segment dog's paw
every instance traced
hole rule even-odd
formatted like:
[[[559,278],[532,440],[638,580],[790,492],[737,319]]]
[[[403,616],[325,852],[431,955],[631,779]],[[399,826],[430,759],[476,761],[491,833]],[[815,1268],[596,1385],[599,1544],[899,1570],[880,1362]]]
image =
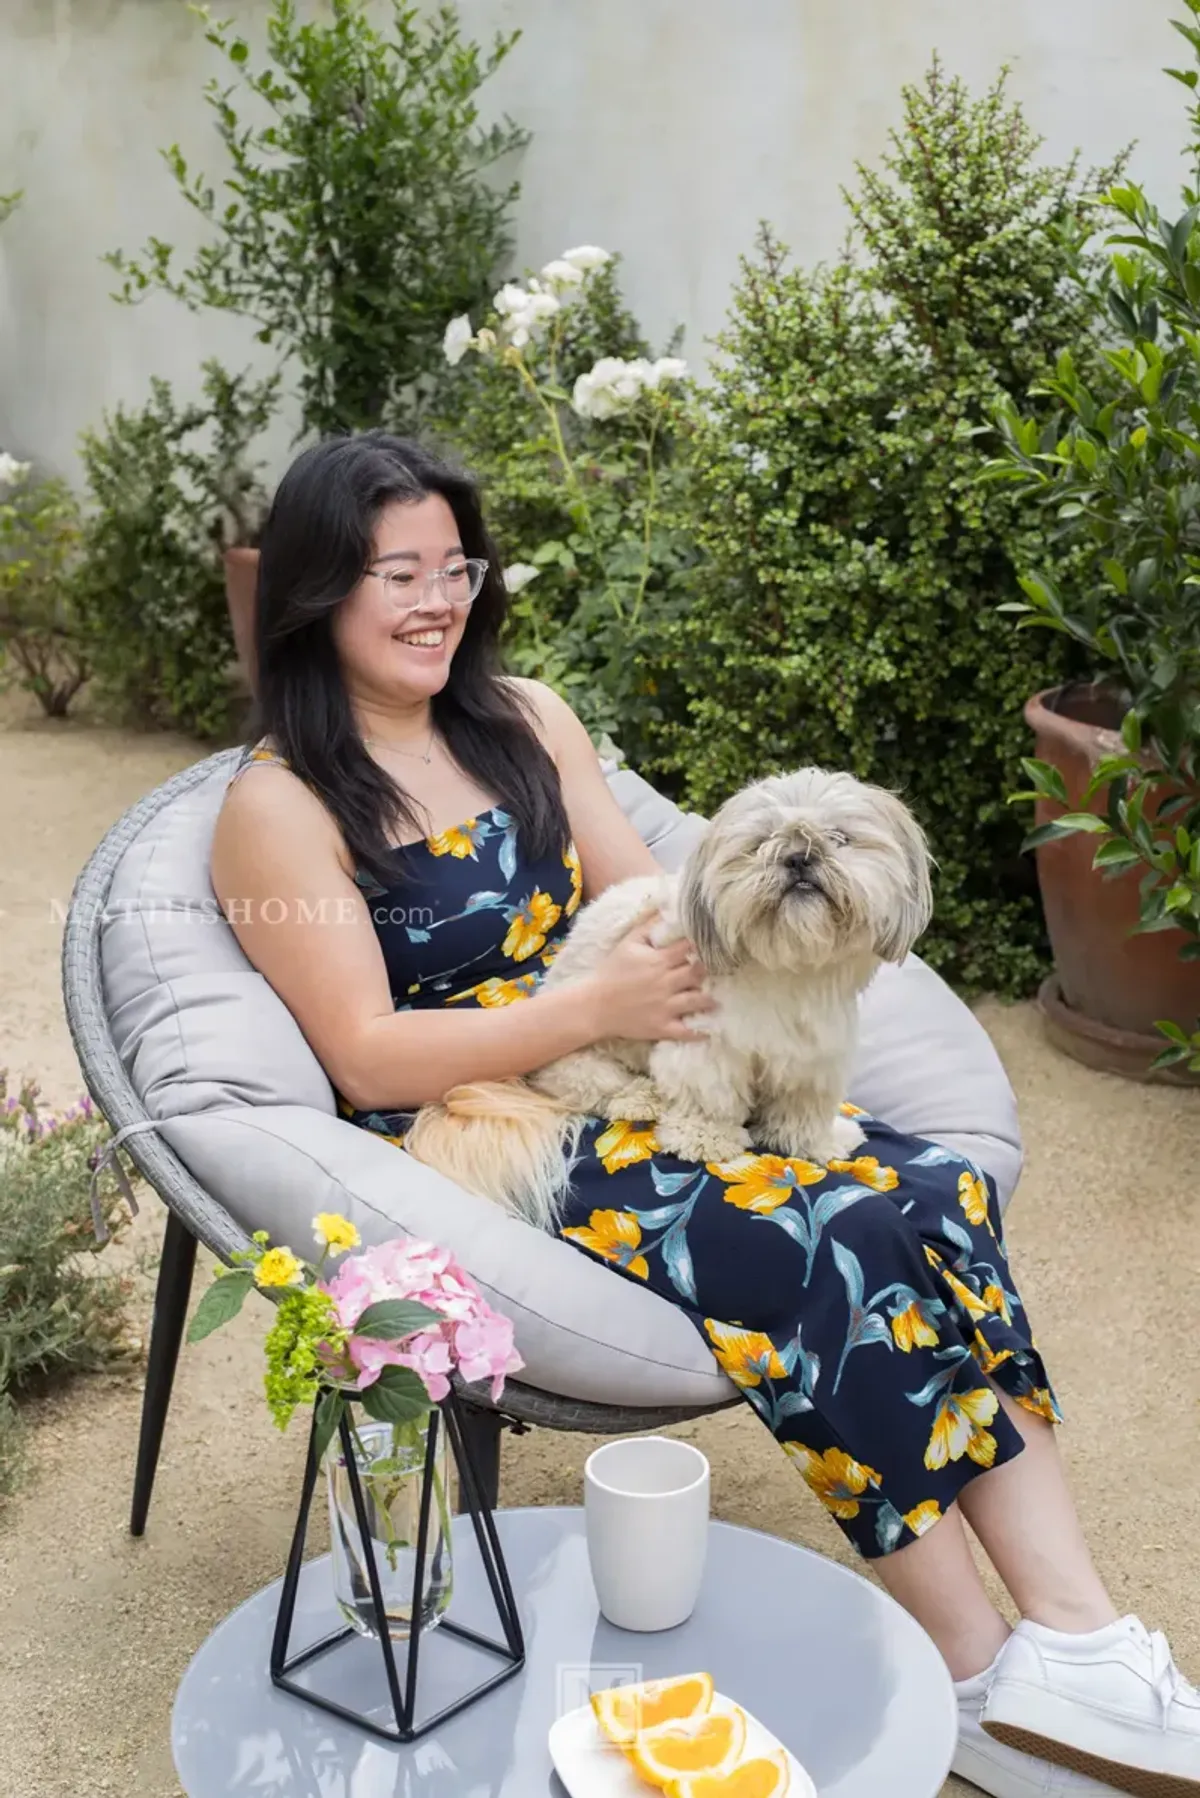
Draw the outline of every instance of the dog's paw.
[[[657,1123],[655,1134],[662,1150],[681,1159],[701,1163],[723,1163],[733,1161],[753,1147],[749,1132],[743,1127],[692,1117],[682,1119],[667,1116]]]
[[[609,1121],[653,1122],[658,1116],[661,1105],[661,1096],[653,1080],[632,1078],[629,1083],[604,1099],[595,1109],[596,1114]]]
[[[832,1120],[829,1135],[831,1146],[830,1153],[819,1158],[826,1163],[830,1160],[850,1158],[866,1139],[866,1134],[854,1118],[839,1114]]]

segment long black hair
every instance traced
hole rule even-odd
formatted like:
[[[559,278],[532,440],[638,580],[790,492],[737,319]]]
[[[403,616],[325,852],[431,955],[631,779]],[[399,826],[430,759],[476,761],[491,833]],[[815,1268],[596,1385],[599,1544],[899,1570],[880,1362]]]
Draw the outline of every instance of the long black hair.
[[[255,624],[258,692],[251,736],[265,736],[329,809],[358,868],[386,885],[396,883],[397,864],[388,840],[401,828],[423,835],[428,825],[417,803],[367,754],[345,688],[331,630],[333,616],[361,579],[372,557],[377,520],[386,505],[440,495],[454,514],[464,555],[489,562],[482,588],[472,605],[444,687],[432,700],[432,721],[458,765],[513,816],[526,854],[536,858],[566,849],[568,828],[556,767],[534,729],[531,707],[517,687],[503,677],[498,643],[508,604],[498,553],[487,531],[474,481],[413,442],[376,430],[321,441],[301,454],[280,482],[262,533]]]

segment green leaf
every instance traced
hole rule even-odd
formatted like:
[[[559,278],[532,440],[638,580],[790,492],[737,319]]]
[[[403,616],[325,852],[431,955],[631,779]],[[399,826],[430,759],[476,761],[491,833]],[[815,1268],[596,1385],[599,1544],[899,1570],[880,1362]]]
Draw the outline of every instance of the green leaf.
[[[337,1430],[346,1402],[342,1394],[336,1391],[324,1391],[317,1402],[313,1445],[316,1462],[320,1464]]]
[[[1131,710],[1126,713],[1121,725],[1121,736],[1131,754],[1138,754],[1142,746],[1142,726],[1141,719],[1135,711]]]
[[[1110,828],[1106,819],[1090,812],[1077,812],[1066,814],[1055,822],[1067,832],[1086,832],[1107,834]]]
[[[1117,868],[1130,866],[1143,860],[1140,853],[1133,845],[1119,838],[1113,838],[1097,847],[1092,864],[1094,868]]]
[[[188,1333],[188,1343],[196,1343],[229,1321],[239,1313],[246,1297],[255,1284],[253,1271],[239,1270],[216,1278],[204,1294],[191,1321]]]
[[[1022,758],[1021,763],[1022,768],[1032,783],[1036,793],[1056,800],[1065,805],[1070,802],[1064,778],[1060,770],[1051,764],[1028,758]]]
[[[1190,1052],[1188,1048],[1174,1046],[1160,1052],[1154,1059],[1150,1065],[1152,1069],[1164,1067],[1177,1063],[1186,1059]]]
[[[1156,1020],[1154,1028],[1171,1041],[1190,1050],[1190,1039],[1179,1025],[1169,1020]]]
[[[363,1311],[351,1334],[377,1340],[397,1340],[415,1333],[431,1325],[441,1324],[444,1320],[442,1314],[420,1303],[404,1300],[383,1300],[369,1306]]]
[[[389,1366],[384,1368],[378,1379],[360,1394],[360,1401],[367,1414],[380,1421],[399,1423],[413,1421],[427,1414],[433,1408],[428,1392],[420,1378],[413,1369]]]
[[[238,39],[228,46],[228,53],[230,60],[239,65],[243,64],[247,61],[249,54],[249,47],[245,41]]]

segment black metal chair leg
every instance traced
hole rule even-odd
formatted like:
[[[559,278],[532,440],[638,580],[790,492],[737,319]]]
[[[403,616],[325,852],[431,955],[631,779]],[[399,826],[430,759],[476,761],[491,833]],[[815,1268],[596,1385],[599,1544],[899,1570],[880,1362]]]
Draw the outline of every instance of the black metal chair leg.
[[[178,1357],[184,1331],[197,1247],[196,1239],[172,1212],[168,1217],[155,1296],[131,1513],[130,1532],[137,1538],[144,1533]]]
[[[499,1503],[500,1453],[503,1422],[500,1413],[460,1403],[459,1417],[461,1429],[478,1476],[484,1502],[494,1510]],[[465,1508],[460,1490],[458,1509]]]

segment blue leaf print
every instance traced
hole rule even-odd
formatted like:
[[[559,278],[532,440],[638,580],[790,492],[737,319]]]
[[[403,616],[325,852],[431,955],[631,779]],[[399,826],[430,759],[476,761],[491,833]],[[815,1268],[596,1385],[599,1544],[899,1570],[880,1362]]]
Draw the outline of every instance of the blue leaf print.
[[[861,1311],[864,1292],[863,1274],[860,1262],[852,1250],[840,1242],[835,1242],[832,1251],[835,1263],[842,1276],[846,1289],[848,1302],[852,1313]]]
[[[505,880],[511,882],[515,874],[517,854],[517,830],[513,827],[506,830],[498,852],[498,861],[500,870]]]
[[[406,926],[406,935],[411,943],[427,943],[431,941],[431,935],[429,930],[411,926]]]
[[[812,1268],[813,1248],[808,1221],[802,1214],[787,1207],[783,1207],[773,1212],[757,1215],[757,1222],[773,1224],[782,1229],[803,1249],[808,1257],[805,1285]]]
[[[462,912],[457,916],[462,917],[469,916],[481,910],[503,908],[507,905],[507,893],[484,891],[472,894]]]
[[[693,1263],[686,1235],[686,1217],[681,1217],[668,1231],[661,1241],[661,1251],[664,1264],[674,1287],[686,1301],[695,1304],[696,1298]]]
[[[790,1377],[799,1366],[801,1375],[801,1386],[806,1395],[813,1392],[819,1378],[821,1364],[819,1356],[804,1349],[802,1343],[802,1332],[799,1327],[794,1338],[777,1351]]]
[[[949,1360],[950,1365],[931,1377],[918,1392],[905,1394],[913,1405],[923,1406],[929,1404],[935,1396],[952,1384],[963,1360],[970,1359],[970,1350],[961,1344],[942,1350],[935,1351],[934,1360]]]
[[[947,1239],[959,1249],[963,1259],[957,1260],[952,1264],[956,1273],[969,1265],[974,1251],[974,1243],[968,1232],[952,1218],[942,1216],[942,1230]]]
[[[836,1215],[866,1197],[869,1189],[861,1183],[855,1183],[824,1190],[810,1208],[814,1227],[818,1236],[828,1222]]]
[[[643,1231],[667,1227],[675,1223],[681,1216],[690,1211],[690,1201],[684,1201],[680,1203],[647,1210],[629,1207],[630,1214],[636,1217]]]
[[[500,808],[493,808],[490,815],[495,824],[502,830],[507,831],[512,824],[512,816]]]
[[[909,1165],[922,1167],[927,1166],[939,1166],[953,1164],[967,1164],[964,1156],[935,1144],[910,1160]]]
[[[801,1414],[811,1411],[814,1407],[811,1399],[802,1390],[794,1389],[781,1395],[774,1406],[776,1420],[789,1416]]]
[[[904,1530],[904,1520],[900,1513],[885,1499],[880,1504],[876,1513],[875,1528],[876,1540],[881,1551],[886,1554],[894,1548]]]
[[[651,1176],[656,1192],[661,1196],[666,1197],[684,1190],[689,1184],[701,1178],[706,1182],[709,1177],[703,1169],[697,1168],[684,1172],[664,1172],[652,1161],[650,1165]]]
[[[873,1307],[890,1295],[891,1288],[884,1289],[872,1299],[869,1306],[865,1304],[862,1268],[857,1256],[844,1244],[835,1241],[832,1252],[846,1288],[850,1316],[848,1329],[833,1386],[836,1394],[849,1353],[856,1347],[882,1343],[891,1351],[894,1346],[891,1332],[885,1320],[874,1313]]]

